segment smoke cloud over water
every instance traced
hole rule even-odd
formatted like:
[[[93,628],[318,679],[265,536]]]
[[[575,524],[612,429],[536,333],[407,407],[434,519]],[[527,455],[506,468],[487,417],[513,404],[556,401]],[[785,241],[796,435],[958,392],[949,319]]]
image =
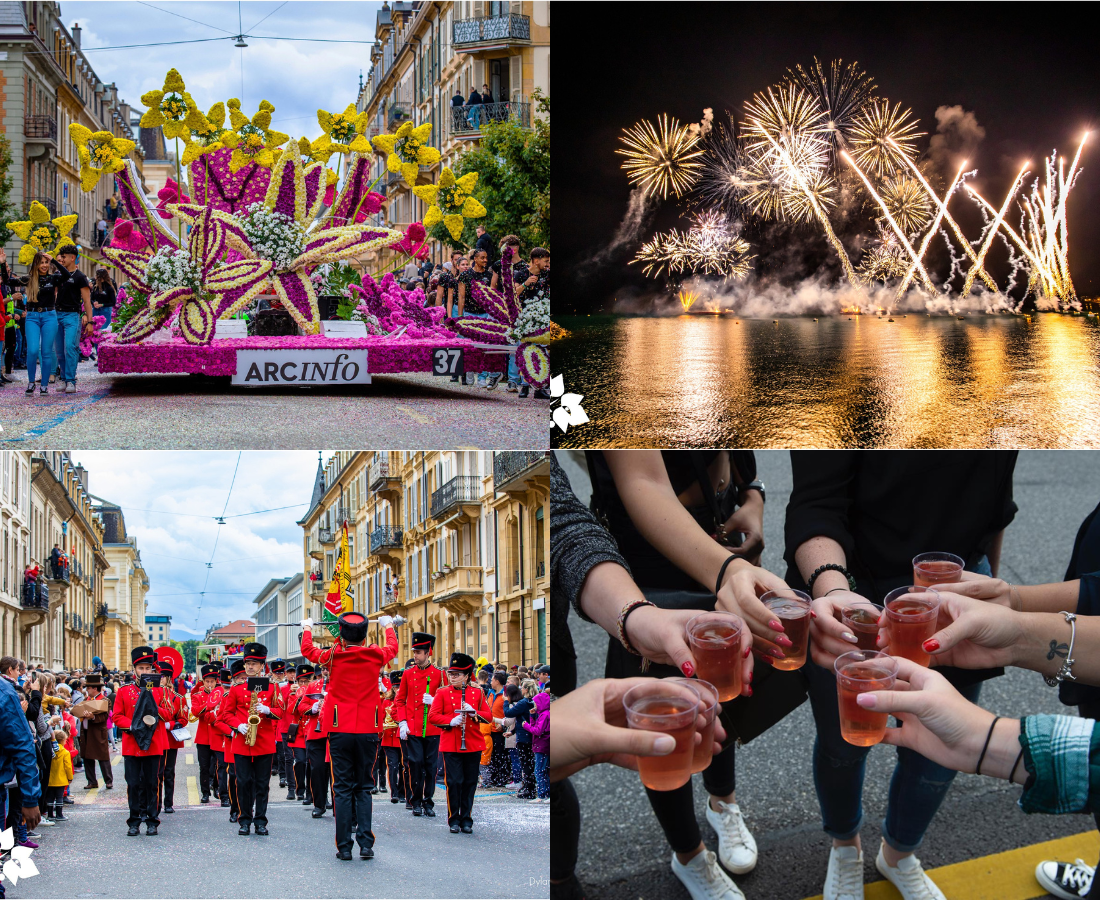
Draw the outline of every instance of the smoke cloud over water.
[[[974,152],[985,136],[985,130],[978,122],[974,113],[963,109],[962,105],[944,106],[936,108],[937,133],[930,138],[929,153],[933,165],[940,174],[949,175],[955,171],[963,159],[973,158]]]

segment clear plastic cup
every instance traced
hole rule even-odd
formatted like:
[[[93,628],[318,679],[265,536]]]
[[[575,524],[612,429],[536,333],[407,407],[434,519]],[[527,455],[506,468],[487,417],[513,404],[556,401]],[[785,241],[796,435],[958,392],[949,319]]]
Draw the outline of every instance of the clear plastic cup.
[[[696,673],[700,679],[711,683],[718,690],[719,700],[725,702],[740,695],[742,687],[742,668],[741,641],[744,622],[739,616],[726,612],[705,612],[690,619],[685,626],[686,638],[696,664]]]
[[[841,621],[857,639],[857,648],[863,650],[874,651],[878,650],[876,642],[880,628],[879,621],[882,615],[883,607],[868,601],[850,603],[841,610]]]
[[[924,586],[916,585],[896,589],[888,594],[884,601],[889,639],[889,650],[891,655],[905,658],[924,666],[929,664],[931,657],[923,648],[923,643],[935,633],[940,597],[936,591]]]
[[[674,738],[676,745],[672,753],[662,756],[637,756],[640,776],[643,784],[652,790],[667,791],[681,787],[690,779],[695,748],[695,736],[699,719],[700,695],[697,691],[673,679],[647,679],[646,683],[633,687],[623,696],[623,701],[628,727],[665,733]]]
[[[794,670],[802,667],[806,662],[810,621],[811,598],[804,592],[792,589],[768,591],[760,598],[763,603],[783,625],[784,633],[791,642],[792,646],[784,647],[775,644],[769,645],[769,649],[774,648],[782,656],[775,656],[765,653],[759,657],[776,669],[785,670]]]
[[[715,726],[717,720],[719,697],[717,688],[709,682],[701,679],[672,678],[671,680],[684,683],[700,696],[700,712],[706,724],[700,732],[702,738],[701,743],[695,746],[691,770],[693,774],[701,772],[711,764],[713,753]]]
[[[913,558],[913,578],[916,585],[927,587],[937,584],[956,583],[962,580],[962,574],[965,564],[964,560],[958,556],[947,552],[927,552],[919,554]]]
[[[882,741],[887,725],[888,714],[861,707],[856,700],[860,693],[881,690],[891,690],[894,686],[898,667],[897,660],[891,656],[878,651],[856,650],[838,656],[834,664],[837,680],[840,729],[845,742],[858,746],[871,746]]]

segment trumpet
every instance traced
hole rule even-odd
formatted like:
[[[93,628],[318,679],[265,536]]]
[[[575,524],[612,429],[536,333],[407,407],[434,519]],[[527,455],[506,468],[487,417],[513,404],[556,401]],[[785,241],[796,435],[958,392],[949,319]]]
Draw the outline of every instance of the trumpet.
[[[258,735],[258,730],[260,722],[260,716],[256,711],[259,695],[259,689],[255,689],[251,694],[247,720],[248,728],[245,738],[245,742],[247,746],[251,747],[255,745]]]

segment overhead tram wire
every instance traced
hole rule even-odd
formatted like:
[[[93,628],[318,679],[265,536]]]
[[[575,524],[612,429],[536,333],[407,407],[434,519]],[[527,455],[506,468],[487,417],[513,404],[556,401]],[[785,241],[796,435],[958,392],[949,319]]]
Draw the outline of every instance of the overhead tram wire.
[[[185,20],[221,31],[227,34],[233,35],[230,31],[183,15],[154,5],[143,0],[138,0],[138,5],[140,5],[178,17]]]
[[[165,46],[229,40],[241,38],[247,38],[251,40],[276,40],[289,41],[372,45],[375,41],[361,40],[329,39],[268,36],[258,36],[245,34],[222,37],[174,41],[100,47],[82,47],[82,53]]]
[[[222,516],[218,520],[218,529],[215,540],[210,559],[206,566],[206,573],[202,590],[199,592],[200,600],[196,612],[195,627],[197,628],[203,600],[218,542],[220,538],[220,527],[224,525],[225,515],[231,497],[236,475],[239,469],[239,464],[243,453],[239,451],[237,460],[229,488]]]
[[[248,516],[289,509],[293,509],[308,504],[306,501],[288,506],[225,516],[215,516],[169,511],[150,510],[142,508],[120,506],[118,508],[130,511],[188,517],[209,518],[217,520],[222,519]]]

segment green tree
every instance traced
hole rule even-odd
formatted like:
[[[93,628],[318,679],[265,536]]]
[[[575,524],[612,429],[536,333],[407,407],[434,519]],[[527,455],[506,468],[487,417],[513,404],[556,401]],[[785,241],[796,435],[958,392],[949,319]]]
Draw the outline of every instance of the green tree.
[[[524,253],[537,246],[550,247],[550,100],[536,88],[533,99],[538,115],[533,120],[531,129],[523,128],[516,119],[484,125],[480,146],[463,154],[453,168],[457,178],[474,170],[480,174],[474,196],[487,208],[487,215],[477,219],[466,219],[460,241],[455,241],[441,222],[428,231],[431,237],[458,249],[466,249],[476,242],[476,225],[483,225],[495,241],[507,234],[519,235]]]
[[[10,203],[10,193],[13,186],[13,182],[9,172],[12,161],[9,142],[5,135],[0,134],[0,246],[5,245],[12,237],[12,232],[7,228],[5,223],[19,218],[19,211]]]
[[[194,639],[181,642],[174,640],[170,640],[171,646],[180,652],[184,660],[184,670],[191,673],[197,669],[197,653],[200,641]]]

